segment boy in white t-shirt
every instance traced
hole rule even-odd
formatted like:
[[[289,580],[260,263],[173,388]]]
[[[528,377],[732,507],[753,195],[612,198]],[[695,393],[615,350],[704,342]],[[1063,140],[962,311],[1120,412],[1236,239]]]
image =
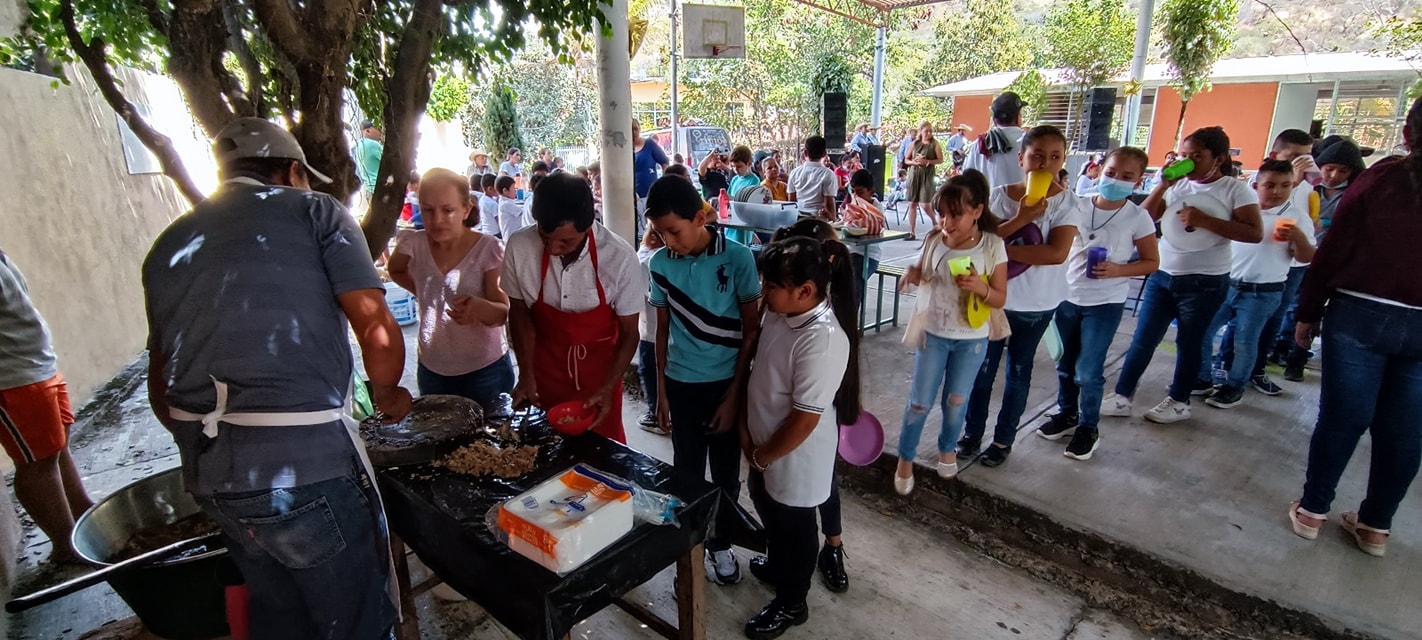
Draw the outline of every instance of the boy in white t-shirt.
[[[516,197],[517,192],[515,178],[508,176],[499,176],[496,180],[496,190],[498,194],[498,210],[499,226],[505,241],[509,240],[515,232],[525,227],[523,209]]]
[[[1068,298],[1057,308],[1055,320],[1063,347],[1057,366],[1059,383],[1058,410],[1036,434],[1051,441],[1072,435],[1064,456],[1079,460],[1090,460],[1100,439],[1098,427],[1104,391],[1105,360],[1123,314],[1124,303],[1129,294],[1131,277],[1149,275],[1159,267],[1159,255],[1154,222],[1146,211],[1128,200],[1142,179],[1149,159],[1143,150],[1123,146],[1108,154],[1096,184],[1097,193],[1089,199],[1089,212],[1083,212],[1067,267]]]
[[[1000,466],[1010,454],[1027,401],[1036,351],[1060,303],[1066,298],[1065,264],[1077,233],[1083,201],[1054,182],[1041,202],[1026,205],[1027,186],[1025,181],[995,186],[989,200],[989,210],[1003,222],[995,232],[1007,242],[1009,283],[1004,311],[1012,333],[1007,339],[990,342],[967,405],[966,426],[958,447],[958,457],[973,456],[983,444],[992,392],[1004,351],[1008,373],[991,445],[977,459],[987,468]],[[1022,137],[1021,168],[1025,171],[1045,171],[1055,176],[1066,163],[1067,140],[1058,128],[1045,124],[1031,129]]]
[[[1223,378],[1205,403],[1218,408],[1232,408],[1242,401],[1245,384],[1250,381],[1258,352],[1258,342],[1265,325],[1281,304],[1292,257],[1306,263],[1311,261],[1314,254],[1312,224],[1306,205],[1301,208],[1291,196],[1294,188],[1293,167],[1286,160],[1268,160],[1260,167],[1255,177],[1255,187],[1262,211],[1261,218],[1266,237],[1259,243],[1233,243],[1231,285],[1227,300],[1212,321],[1203,344],[1200,378],[1207,381]],[[1211,350],[1214,336],[1228,323],[1233,327],[1233,361],[1222,358],[1217,364],[1217,372],[1212,372]],[[1256,381],[1256,389],[1265,386]]]
[[[788,180],[787,189],[790,200],[797,203],[797,208],[805,214],[833,221],[837,218],[835,199],[839,187],[838,180],[832,170],[822,164],[827,152],[826,141],[822,136],[811,136],[805,140],[805,154],[806,162],[802,162],[791,171]]]

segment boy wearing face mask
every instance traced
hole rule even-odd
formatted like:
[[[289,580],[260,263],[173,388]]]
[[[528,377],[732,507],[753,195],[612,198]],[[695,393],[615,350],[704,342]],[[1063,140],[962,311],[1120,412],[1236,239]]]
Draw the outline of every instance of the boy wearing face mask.
[[[1131,277],[1151,274],[1158,268],[1159,258],[1154,222],[1146,211],[1128,199],[1140,183],[1150,159],[1142,150],[1123,146],[1108,154],[1096,183],[1097,193],[1089,199],[1090,212],[1083,209],[1067,267],[1068,296],[1056,311],[1055,319],[1064,347],[1057,366],[1059,382],[1058,411],[1036,434],[1052,442],[1070,434],[1071,439],[1063,455],[1078,460],[1090,460],[1099,442],[1098,424],[1104,391],[1104,369],[1106,356],[1122,317],[1124,303],[1129,294]],[[1139,260],[1130,263],[1133,252],[1139,254]]]

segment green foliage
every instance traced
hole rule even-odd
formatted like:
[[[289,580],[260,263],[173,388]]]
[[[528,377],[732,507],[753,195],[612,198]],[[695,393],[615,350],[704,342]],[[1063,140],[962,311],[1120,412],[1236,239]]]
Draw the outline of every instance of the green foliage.
[[[1046,17],[1047,61],[1050,66],[1063,68],[1067,81],[1081,92],[1102,84],[1128,67],[1133,51],[1135,21],[1122,0],[1066,0],[1052,6]]]
[[[1159,23],[1170,74],[1185,103],[1211,87],[1211,75],[1215,63],[1229,52],[1235,33],[1235,27],[1239,12],[1238,0],[1165,0],[1160,9]]]
[[[518,98],[518,104],[528,107],[519,113],[520,129],[524,143],[529,149],[592,146],[596,140],[598,114],[595,57],[587,52],[568,53],[560,61],[547,46],[532,45],[518,54],[512,61],[498,66],[474,81],[469,88],[471,97],[461,115],[466,145],[474,147],[492,146],[484,136],[482,125],[489,96],[493,90],[495,74]]]
[[[1047,88],[1043,77],[1039,70],[1031,69],[1021,73],[1006,87],[1006,91],[1012,91],[1018,94],[1028,106],[1024,108],[1022,116],[1024,122],[1036,122],[1041,112],[1042,107],[1047,104]]]
[[[481,127],[483,139],[492,158],[503,158],[511,147],[523,149],[526,147],[522,135],[516,102],[518,97],[511,88],[500,78],[494,82],[487,97]]]
[[[465,111],[470,100],[470,87],[468,82],[459,76],[451,74],[442,74],[434,83],[429,103],[427,107],[427,113],[435,120],[441,122],[449,122],[454,120],[461,112]]]
[[[1400,57],[1413,63],[1415,69],[1422,60],[1422,18],[1415,17],[1409,18],[1393,16],[1372,23],[1369,27],[1369,34],[1380,42],[1380,46],[1373,47],[1372,53]],[[1407,99],[1415,99],[1422,96],[1422,69],[1418,69],[1419,79],[1408,87]]]
[[[935,37],[930,54],[918,75],[922,89],[997,72],[1021,70],[1036,66],[1031,30],[1022,18],[1017,0],[968,0],[965,12],[946,12],[934,26]]]
[[[854,70],[843,57],[837,54],[823,54],[815,60],[809,80],[810,88],[812,95],[823,95],[829,93],[849,93],[853,84]]]

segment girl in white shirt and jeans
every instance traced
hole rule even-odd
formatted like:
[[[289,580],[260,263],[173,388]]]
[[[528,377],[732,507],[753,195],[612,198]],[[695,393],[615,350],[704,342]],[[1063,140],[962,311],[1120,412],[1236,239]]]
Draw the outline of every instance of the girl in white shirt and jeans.
[[[773,585],[777,594],[770,604],[746,623],[745,634],[752,638],[773,638],[808,619],[807,596],[816,565],[818,543],[816,508],[830,497],[840,422],[861,412],[858,364],[857,286],[848,251],[840,242],[797,237],[775,242],[765,249],[761,258],[764,298],[768,311],[759,338],[757,353],[748,383],[747,416],[741,431],[742,448],[752,467],[748,480],[751,496],[767,532],[767,555],[751,560],[751,574]]]
[[[958,467],[954,444],[962,430],[966,414],[966,400],[987,351],[989,328],[986,323],[974,327],[969,323],[964,305],[968,294],[978,296],[990,307],[1001,308],[1007,299],[1006,247],[996,232],[998,221],[987,208],[989,193],[986,176],[974,169],[949,179],[936,193],[932,205],[939,215],[938,228],[927,236],[919,264],[910,268],[904,280],[907,285],[921,285],[910,329],[905,332],[904,343],[915,348],[914,376],[898,445],[899,460],[893,486],[901,496],[910,493],[914,487],[913,465],[923,427],[935,401],[941,397],[943,422],[938,439],[938,474],[947,479],[957,475]],[[971,266],[967,275],[953,276],[949,261],[969,259]],[[988,274],[986,282],[979,274]]]

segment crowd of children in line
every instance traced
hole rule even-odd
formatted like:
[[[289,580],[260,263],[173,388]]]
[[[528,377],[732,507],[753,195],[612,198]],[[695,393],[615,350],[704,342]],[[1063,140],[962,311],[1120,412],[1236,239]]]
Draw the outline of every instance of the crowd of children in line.
[[[1144,415],[1158,424],[1189,419],[1193,395],[1220,409],[1237,406],[1247,386],[1272,396],[1283,391],[1262,373],[1263,359],[1277,352],[1307,358],[1307,348],[1276,346],[1296,284],[1349,178],[1363,171],[1357,147],[1345,139],[1316,150],[1303,132],[1286,131],[1249,184],[1232,176],[1229,138],[1218,126],[1197,130],[1183,140],[1179,155],[1193,165],[1159,178],[1143,203],[1132,200],[1147,178],[1148,156],[1138,148],[1117,148],[1084,174],[1076,194],[1060,176],[1070,147],[1063,133],[1052,125],[1020,130],[1020,116],[1005,118],[988,135],[995,140],[1016,128],[1022,135],[985,159],[995,176],[1012,176],[1003,160],[1014,159],[1017,179],[997,182],[971,166],[936,187],[919,175],[909,198],[933,212],[933,227],[903,282],[918,292],[903,341],[915,349],[913,381],[903,416],[894,489],[910,494],[919,441],[935,400],[943,409],[935,471],[945,479],[957,475],[960,459],[974,456],[987,468],[1008,460],[1026,403],[1036,349],[1054,321],[1061,340],[1058,409],[1036,433],[1052,441],[1070,436],[1064,455],[1088,461],[1099,446],[1102,416],[1130,416],[1139,380],[1170,325],[1176,325],[1177,363],[1168,396]],[[811,137],[802,163],[781,184],[779,160],[769,153],[757,159],[747,146],[708,155],[697,168],[703,190],[695,188],[686,165],[669,163],[639,198],[647,228],[637,258],[648,291],[638,325],[640,373],[648,406],[642,428],[672,438],[675,468],[710,477],[733,500],[740,495],[740,460],[750,464],[749,492],[769,538],[767,555],[751,560],[750,573],[776,587],[776,598],[745,625],[751,638],[772,638],[807,619],[806,595],[816,568],[831,591],[847,590],[834,466],[838,427],[860,418],[856,313],[862,301],[864,262],[878,257],[849,251],[826,221],[841,219],[882,230],[884,208],[874,197],[870,173],[860,169],[841,177],[828,165],[824,139]],[[783,189],[807,217],[780,231],[755,254],[717,225],[710,192],[757,186]],[[532,222],[518,203],[514,177],[483,174],[469,180],[483,210],[499,213],[464,222],[503,239]],[[1139,320],[1115,393],[1105,393],[1105,360],[1131,290],[1131,278],[1145,277]],[[708,577],[721,585],[739,582],[742,569],[721,526],[707,540]],[[927,126],[909,152],[930,174],[944,155]],[[1001,410],[988,440],[988,406],[1002,360],[1008,369]],[[1044,193],[1032,193],[1038,173],[1053,177]],[[1216,355],[1212,337],[1227,327],[1227,337]],[[543,194],[535,174],[527,201]],[[508,354],[488,353],[505,366]]]

